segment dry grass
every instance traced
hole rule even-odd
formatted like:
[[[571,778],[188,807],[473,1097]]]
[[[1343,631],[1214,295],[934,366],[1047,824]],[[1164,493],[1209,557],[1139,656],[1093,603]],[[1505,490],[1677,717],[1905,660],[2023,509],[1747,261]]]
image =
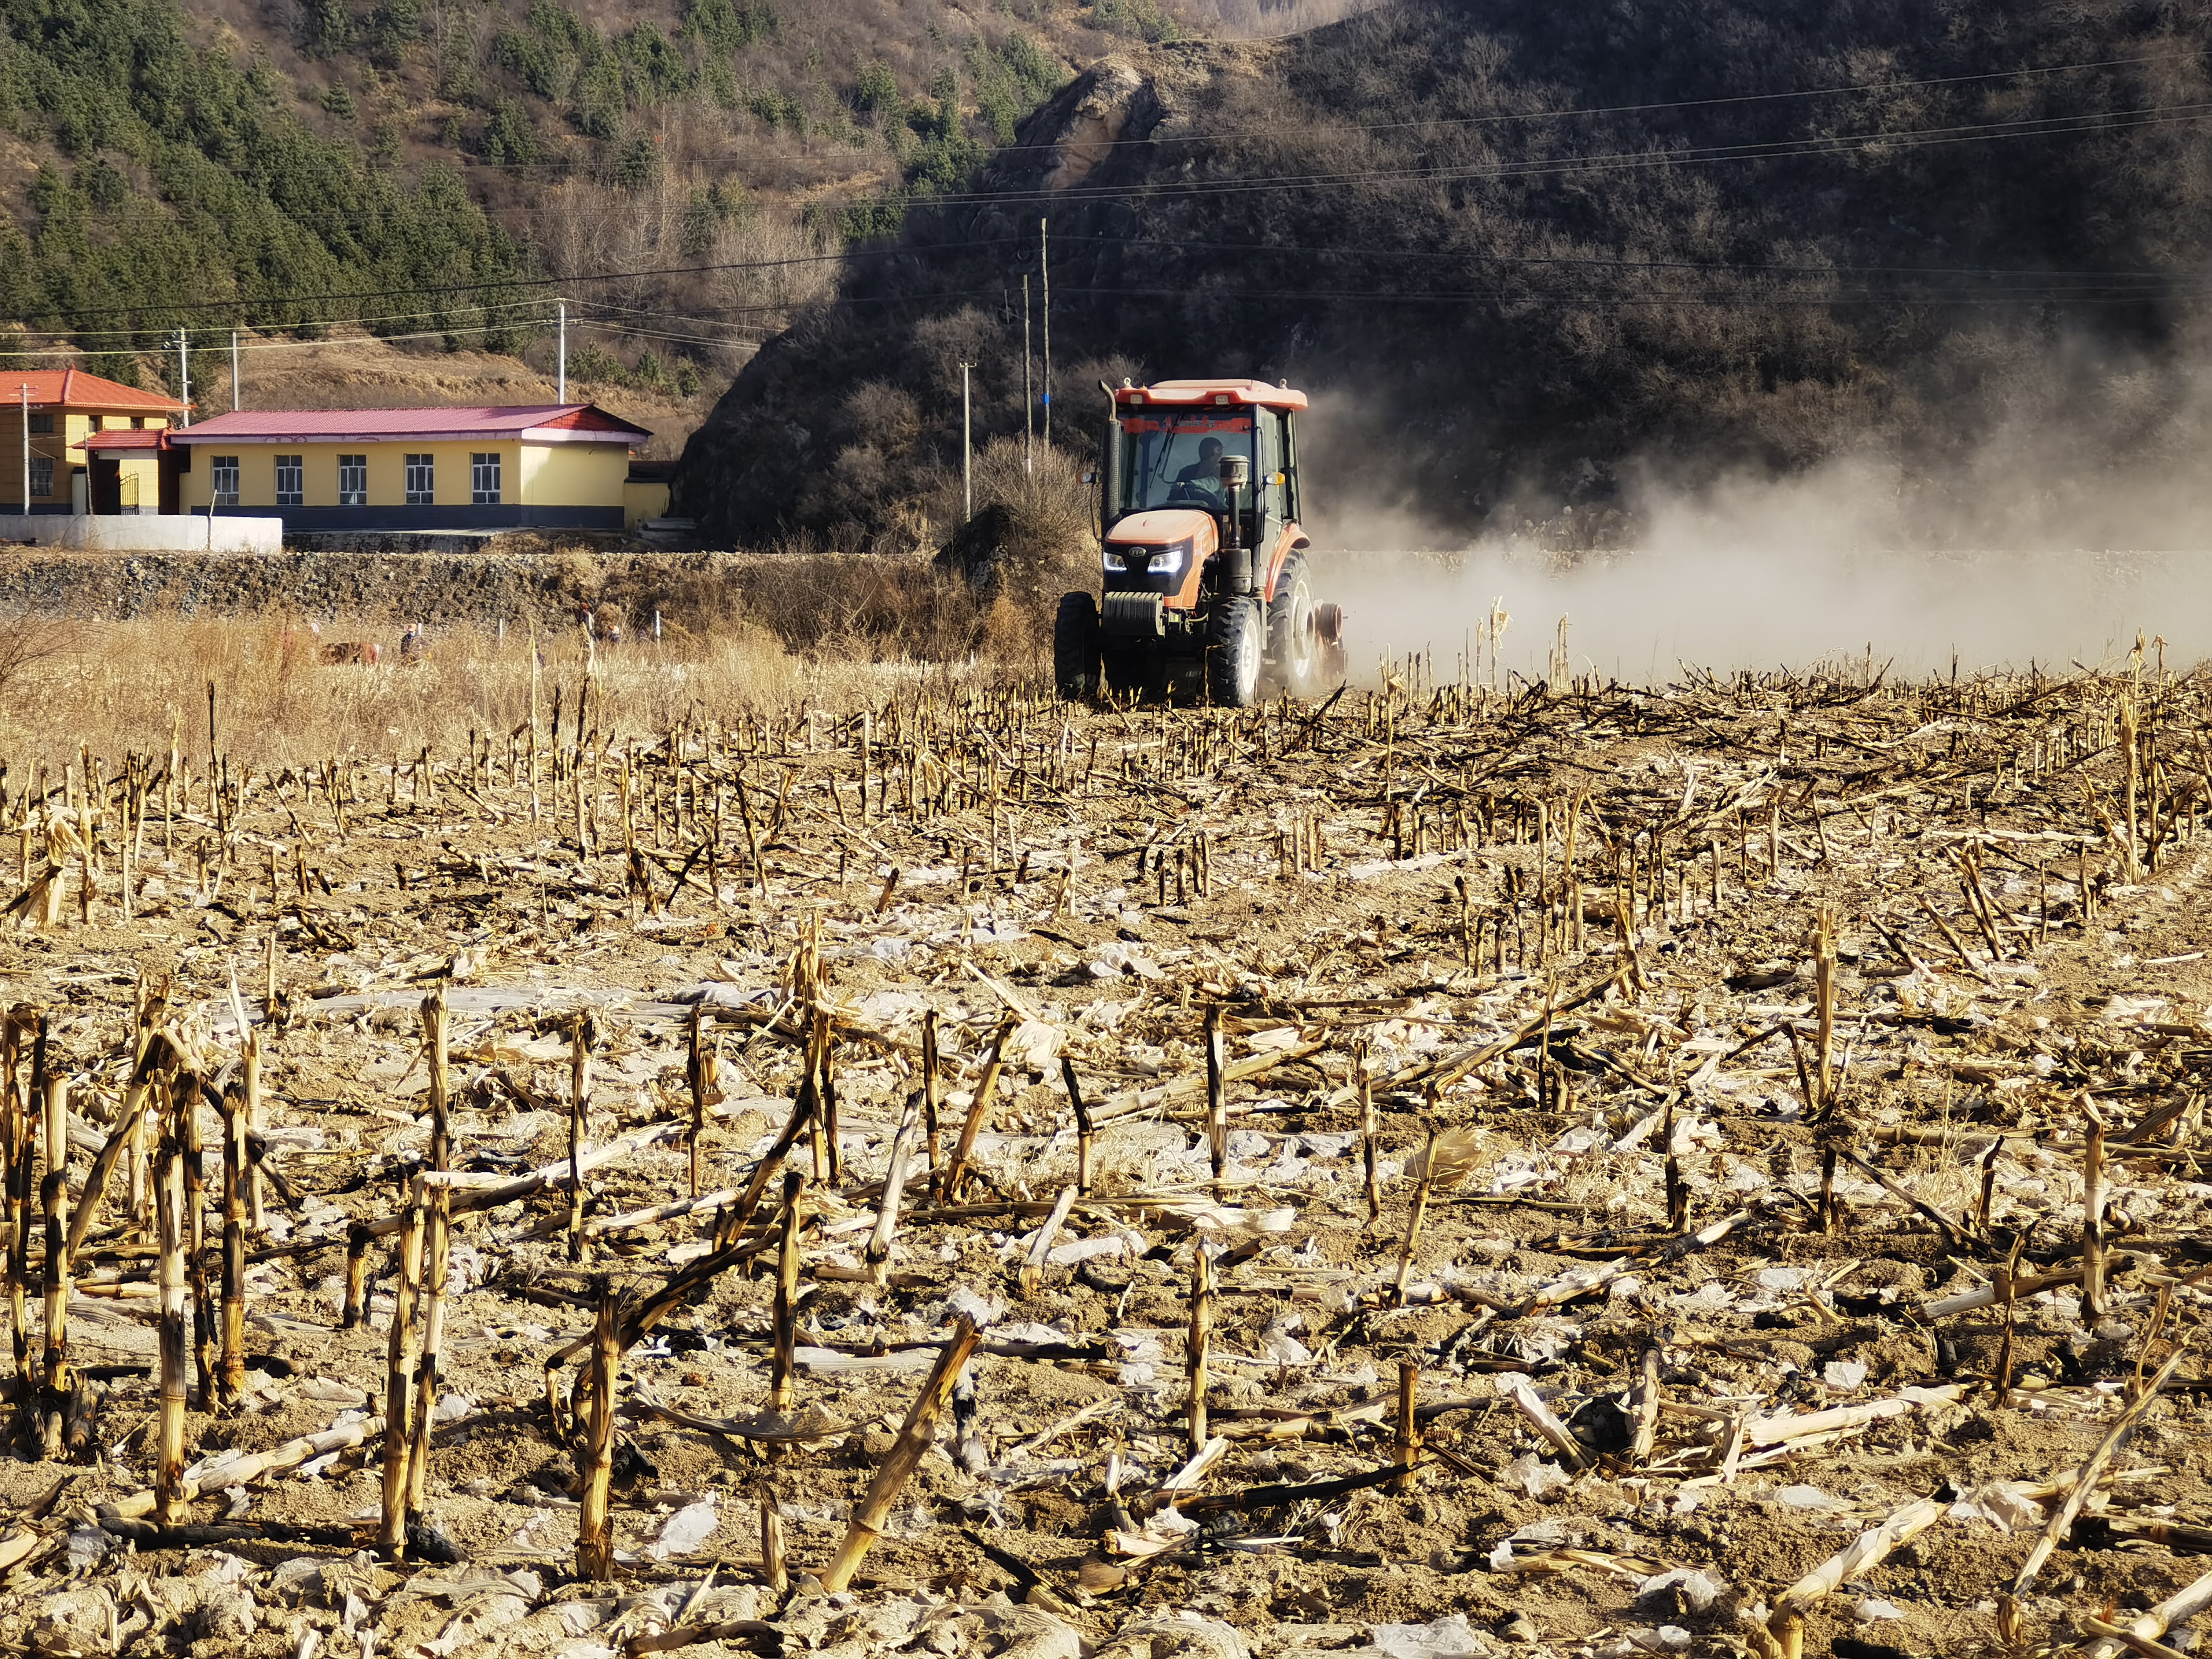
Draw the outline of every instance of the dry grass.
[[[504,752],[506,735],[529,720],[532,693],[532,641],[525,631],[457,627],[434,635],[427,662],[334,666],[319,662],[313,636],[284,618],[190,618],[73,626],[58,648],[25,666],[0,692],[0,758],[22,775],[40,761],[57,770],[85,744],[111,757],[160,746],[173,733],[187,755],[208,750],[209,685],[213,684],[219,744],[241,765],[262,770],[351,756],[459,750],[471,730]],[[861,631],[866,617],[836,617],[807,651],[791,651],[765,623],[734,621],[704,636],[672,629],[659,643],[635,637],[619,647],[589,648],[580,630],[538,638],[538,695],[541,721],[550,714],[556,687],[570,711],[588,671],[595,709],[610,711],[613,739],[662,731],[684,716],[726,721],[806,707],[844,712],[929,684],[946,687],[1000,683],[1030,672],[1019,635],[991,626],[994,611],[985,607],[965,633],[976,647],[935,658],[906,653]]]
[[[279,768],[343,756],[458,750],[471,729],[497,743],[530,716],[534,639],[541,717],[559,686],[570,708],[588,666],[595,707],[616,710],[621,734],[661,731],[684,715],[725,720],[795,708],[854,709],[916,686],[997,684],[1042,678],[1048,669],[1054,584],[977,586],[925,557],[872,557],[792,549],[677,574],[658,564],[643,575],[573,548],[544,550],[538,559],[562,567],[564,590],[593,605],[599,640],[565,620],[536,628],[478,606],[479,622],[433,624],[424,660],[402,665],[392,641],[404,617],[365,610],[322,615],[320,639],[307,630],[306,613],[286,607],[234,615],[171,613],[125,623],[0,617],[0,761],[62,763],[85,744],[110,755],[164,746],[173,726],[189,754],[206,750],[208,685],[214,684],[222,747],[246,766]],[[385,658],[378,665],[326,665],[319,657],[324,641],[380,641]],[[663,637],[651,638],[654,611],[663,613]],[[611,624],[620,626],[623,644],[605,642]]]

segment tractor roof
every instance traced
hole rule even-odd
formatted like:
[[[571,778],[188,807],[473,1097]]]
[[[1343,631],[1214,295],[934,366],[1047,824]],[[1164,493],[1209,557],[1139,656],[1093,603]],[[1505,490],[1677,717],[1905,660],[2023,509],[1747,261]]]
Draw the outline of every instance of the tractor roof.
[[[1117,404],[1142,400],[1146,404],[1190,405],[1215,403],[1222,400],[1294,410],[1307,409],[1309,400],[1304,392],[1248,379],[1164,380],[1146,387],[1126,387],[1115,393]]]

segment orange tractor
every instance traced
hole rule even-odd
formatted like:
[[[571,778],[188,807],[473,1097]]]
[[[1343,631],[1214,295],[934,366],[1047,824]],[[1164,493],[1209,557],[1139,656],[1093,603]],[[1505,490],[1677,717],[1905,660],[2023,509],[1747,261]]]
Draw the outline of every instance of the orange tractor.
[[[1104,386],[1112,403],[1099,481],[1103,593],[1068,592],[1060,601],[1054,635],[1055,678],[1062,697],[1083,701],[1103,689],[1121,696],[1199,692],[1218,706],[1243,707],[1281,691],[1307,696],[1342,678],[1345,660],[1340,608],[1314,602],[1305,561],[1309,541],[1298,526],[1299,483],[1293,423],[1309,399],[1286,386],[1229,380],[1164,381],[1147,387]]]

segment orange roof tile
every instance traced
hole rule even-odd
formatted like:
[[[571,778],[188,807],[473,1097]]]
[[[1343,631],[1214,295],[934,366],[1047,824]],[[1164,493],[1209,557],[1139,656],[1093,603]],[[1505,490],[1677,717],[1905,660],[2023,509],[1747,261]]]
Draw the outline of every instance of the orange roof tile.
[[[23,398],[27,386],[29,404],[36,407],[74,409],[107,412],[182,414],[185,406],[179,401],[69,367],[57,370],[33,370],[0,374],[0,401],[16,403]]]

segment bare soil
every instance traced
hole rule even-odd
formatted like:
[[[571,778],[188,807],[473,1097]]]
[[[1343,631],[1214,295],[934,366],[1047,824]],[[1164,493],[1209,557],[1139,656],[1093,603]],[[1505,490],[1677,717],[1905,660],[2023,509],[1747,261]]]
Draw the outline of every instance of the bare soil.
[[[1408,684],[1255,711],[1073,709],[1025,692],[889,696],[872,708],[708,709],[671,732],[594,704],[578,787],[574,726],[474,754],[273,768],[212,799],[204,755],[98,822],[87,921],[67,856],[58,923],[0,938],[7,1000],[36,1010],[92,1146],[116,1115],[142,993],[220,1088],[238,1049],[233,977],[261,1040],[272,1182],[246,1289],[250,1400],[217,1416],[194,1393],[188,1457],[268,1449],[379,1405],[395,1281],[381,1241],[366,1323],[341,1320],[349,1224],[396,1214],[430,1144],[419,1005],[441,987],[452,1012],[453,1167],[507,1177],[568,1158],[574,1016],[591,1023],[587,1143],[666,1124],[669,1136],[588,1176],[579,1261],[561,1186],[456,1220],[441,1412],[422,1516],[458,1560],[377,1560],[378,1443],[198,1500],[194,1534],[102,1529],[100,1510],[149,1484],[158,1380],[147,1227],[118,1172],[76,1271],[69,1352],[100,1394],[82,1462],[0,1462],[0,1498],[41,1540],[6,1583],[0,1641],[42,1651],[629,1653],[671,1625],[765,1620],[722,1644],[844,1653],[1388,1656],[1759,1651],[1785,1590],[1873,1527],[1932,1499],[1933,1521],[1805,1609],[1805,1653],[1942,1655],[2075,1645],[2084,1614],[2128,1620],[2197,1577],[2212,1510],[2203,1419],[2200,1070],[2212,1056],[2198,748],[2205,684],[2145,668],[2118,676],[1898,686],[1754,678],[1650,691]],[[597,1282],[644,1294],[709,1249],[719,1210],[599,1228],[690,1193],[688,1026],[696,1006],[720,1073],[699,1150],[700,1188],[744,1188],[794,1109],[811,1014],[832,1022],[837,1168],[803,1135],[797,1445],[766,1443],[776,1252],[719,1276],[622,1361],[614,1583],[577,1577],[578,1453],[549,1410],[546,1359],[590,1328]],[[853,1591],[824,1598],[808,1576],[830,1559],[954,1320],[970,1316],[985,1346]],[[2079,1267],[2087,1109],[2106,1124],[2105,1310],[2060,1281],[2003,1307],[1936,1308],[1997,1279]],[[945,1061],[935,1156],[917,1134],[896,1243],[879,1264],[864,1254],[933,1012]],[[2070,1480],[2178,1343],[2185,1354],[2007,1619],[2014,1580]],[[1213,1257],[1207,1437],[1227,1443],[1172,1504],[1161,1490],[1191,1456],[1185,1341],[1199,1251]],[[934,1192],[994,1049],[1005,1065],[961,1193]],[[1097,1121],[1089,1191],[1038,1241],[1079,1156],[1064,1058]],[[1413,1364],[1424,1446],[1398,1491],[1400,1367]],[[761,1570],[762,1506],[781,1516],[793,1583],[776,1592]],[[1223,1030],[1222,1162],[1210,1150],[1205,1030]],[[1365,1196],[1361,1099],[1374,1103],[1379,1213]],[[1823,1435],[1796,1419],[1853,1407]]]

